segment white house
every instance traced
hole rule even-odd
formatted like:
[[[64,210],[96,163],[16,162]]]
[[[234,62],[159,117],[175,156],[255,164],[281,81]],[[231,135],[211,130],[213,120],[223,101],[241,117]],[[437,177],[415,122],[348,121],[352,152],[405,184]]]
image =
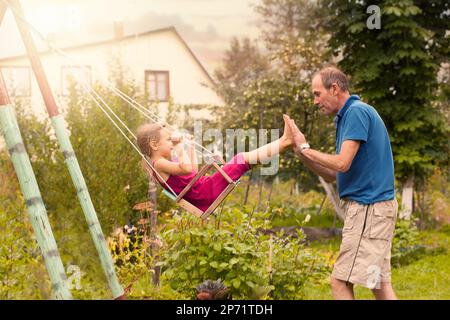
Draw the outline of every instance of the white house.
[[[40,52],[40,57],[55,98],[59,104],[63,104],[68,93],[69,77],[73,77],[78,81],[84,81],[91,84],[98,80],[107,78],[110,71],[110,65],[118,58],[121,64],[130,72],[129,76],[142,91],[148,95],[149,100],[159,101],[162,110],[170,99],[177,104],[223,105],[223,102],[213,89],[214,84],[213,80],[201,63],[173,26],[171,27],[130,35],[123,36],[123,27],[116,25],[114,39],[74,46],[60,49],[68,55],[61,55],[52,50]],[[23,97],[31,99],[31,105],[38,114],[45,112],[43,100],[26,55],[0,58],[0,67],[9,92],[10,96]]]

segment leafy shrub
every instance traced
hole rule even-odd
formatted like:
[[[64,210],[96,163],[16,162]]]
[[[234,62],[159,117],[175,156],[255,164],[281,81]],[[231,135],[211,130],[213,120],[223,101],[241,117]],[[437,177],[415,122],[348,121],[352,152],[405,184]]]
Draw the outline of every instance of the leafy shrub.
[[[0,299],[51,299],[50,282],[43,263],[41,253],[33,236],[32,228],[27,219],[27,213],[24,207],[23,199],[18,192],[14,200],[2,198],[0,194]]]
[[[418,257],[421,254],[425,252],[425,247],[420,244],[420,236],[419,231],[414,220],[399,219],[396,224],[393,241],[391,255],[391,263],[398,266],[407,264]]]
[[[302,297],[301,289],[309,277],[322,277],[326,268],[324,258],[304,249],[304,235],[299,233],[297,237],[284,237],[282,233],[272,236],[259,231],[270,228],[270,213],[258,212],[252,213],[245,209],[241,210],[235,208],[230,210],[224,210],[223,214],[214,222],[203,223],[197,219],[187,215],[177,216],[167,223],[168,229],[161,234],[166,246],[159,265],[163,266],[162,281],[167,281],[173,289],[195,298],[195,289],[198,284],[208,279],[213,280],[222,279],[224,284],[228,287],[233,298],[242,299],[263,299],[271,297],[278,299],[298,299]]]
[[[117,228],[112,237],[108,237],[108,245],[111,251],[112,257],[116,267],[116,271],[120,282],[126,285],[132,284],[145,274],[153,272],[152,267],[153,257],[150,250],[150,240],[134,228],[128,229]]]
[[[330,266],[327,263],[326,257],[309,248],[306,248],[304,244],[304,235],[299,233],[299,238],[294,238],[284,239],[281,232],[274,240],[274,262],[273,281],[274,289],[271,295],[274,299],[302,299],[305,295],[306,284],[317,282],[323,280],[330,270]]]

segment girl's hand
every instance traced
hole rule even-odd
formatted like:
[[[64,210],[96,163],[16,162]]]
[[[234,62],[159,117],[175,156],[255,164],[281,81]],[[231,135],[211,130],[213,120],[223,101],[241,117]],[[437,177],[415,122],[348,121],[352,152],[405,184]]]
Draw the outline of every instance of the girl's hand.
[[[184,151],[184,144],[182,143],[177,143],[175,144],[174,142],[174,149],[178,156],[180,156],[183,151]]]
[[[171,139],[173,143],[174,145],[175,143],[175,145],[180,143],[181,141],[182,143],[183,137],[183,136],[178,133],[177,134],[176,132],[172,134]]]
[[[171,139],[174,144],[177,144],[184,141],[190,142],[193,140],[193,136],[189,134],[181,134],[176,132],[172,134]]]

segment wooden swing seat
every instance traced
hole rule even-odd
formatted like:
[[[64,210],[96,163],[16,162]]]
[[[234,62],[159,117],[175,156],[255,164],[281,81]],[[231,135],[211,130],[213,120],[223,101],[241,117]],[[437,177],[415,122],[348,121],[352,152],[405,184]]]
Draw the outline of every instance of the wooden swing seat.
[[[165,189],[163,189],[163,193],[168,197],[177,203],[181,207],[185,210],[204,220],[208,218],[215,210],[225,199],[232,190],[239,184],[240,180],[234,181],[228,175],[221,167],[225,162],[220,157],[214,156],[216,157],[211,158],[210,163],[208,163],[199,170],[196,175],[192,180],[176,197]],[[191,189],[195,182],[211,170],[214,169],[220,173],[229,184],[222,192],[216,200],[211,204],[207,210],[203,211],[187,201],[183,199],[186,193]],[[220,165],[216,163],[220,161]]]

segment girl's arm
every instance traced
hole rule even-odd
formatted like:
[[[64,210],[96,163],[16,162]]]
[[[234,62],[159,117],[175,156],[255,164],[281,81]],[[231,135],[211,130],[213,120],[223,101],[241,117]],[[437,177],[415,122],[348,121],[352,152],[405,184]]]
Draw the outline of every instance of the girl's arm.
[[[192,169],[190,165],[187,165],[182,163],[180,157],[180,162],[176,162],[170,161],[164,158],[161,158],[155,162],[155,168],[157,171],[166,173],[166,174],[178,176],[187,175],[191,173]]]
[[[178,158],[178,162],[169,161],[169,160],[162,158],[155,162],[155,166],[158,171],[161,171],[167,174],[172,175],[178,176],[190,174],[192,172],[192,168],[191,161],[187,153],[185,152],[184,147],[182,142],[177,142],[174,148],[176,154]]]

